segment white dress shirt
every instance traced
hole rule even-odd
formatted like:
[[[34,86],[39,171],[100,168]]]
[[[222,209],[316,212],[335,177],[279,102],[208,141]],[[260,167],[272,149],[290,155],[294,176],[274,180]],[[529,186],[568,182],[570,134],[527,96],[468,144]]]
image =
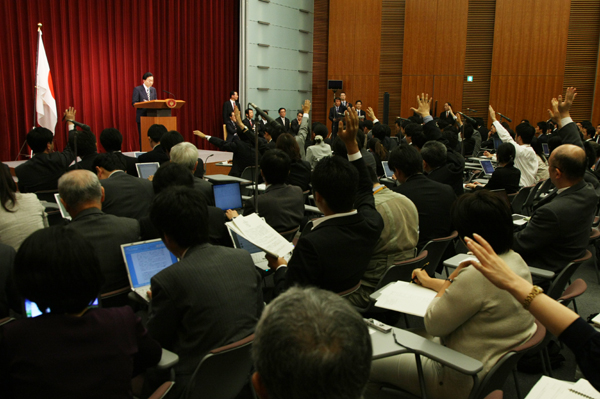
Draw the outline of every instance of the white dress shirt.
[[[514,141],[514,140],[505,128],[497,121],[493,122],[500,138],[503,142],[512,144],[515,148],[516,154],[514,163],[516,168],[518,168],[521,172],[520,185],[524,187],[534,185],[536,184],[536,177],[538,166],[537,154],[529,144],[520,145]]]

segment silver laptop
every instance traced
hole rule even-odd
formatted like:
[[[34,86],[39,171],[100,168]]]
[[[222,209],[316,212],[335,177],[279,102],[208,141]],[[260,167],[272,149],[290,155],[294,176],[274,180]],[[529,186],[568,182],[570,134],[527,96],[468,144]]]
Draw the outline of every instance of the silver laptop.
[[[155,174],[157,169],[161,166],[158,162],[150,162],[146,163],[139,163],[135,164],[139,178],[148,179],[148,177]]]
[[[72,218],[68,212],[67,211],[63,204],[60,200],[60,195],[59,193],[55,193],[54,195],[55,199],[60,211],[61,215],[64,219],[71,220]]]
[[[491,176],[493,173],[495,169],[490,160],[481,160],[479,161],[484,172],[486,176]]]
[[[160,239],[153,240],[130,243],[121,245],[122,253],[126,267],[128,276],[132,290],[148,302],[150,299],[146,293],[150,288],[150,279],[159,272],[170,266],[178,261],[177,257],[168,250]]]
[[[385,177],[390,179],[393,178],[394,174],[394,173],[390,168],[388,162],[389,161],[383,161],[381,162],[385,173]]]

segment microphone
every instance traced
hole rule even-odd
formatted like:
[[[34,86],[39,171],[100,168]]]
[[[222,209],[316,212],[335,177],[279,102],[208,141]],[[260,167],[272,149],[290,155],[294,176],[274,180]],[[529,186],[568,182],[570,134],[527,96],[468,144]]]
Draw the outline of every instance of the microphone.
[[[173,96],[174,99],[177,97],[172,93],[166,90],[163,90],[163,92],[170,94],[172,96]]]
[[[509,118],[503,115],[499,112],[498,111],[498,115],[499,115],[503,118],[507,120],[508,122],[512,122],[513,121]]]
[[[477,112],[479,111],[469,108],[467,108],[468,111],[476,113]]]
[[[75,126],[79,127],[84,130],[92,132],[89,126],[79,122],[72,120],[66,120],[66,122],[70,122],[74,124]]]
[[[469,116],[468,116],[461,112],[457,112],[466,119],[470,123],[475,126],[477,125],[477,123],[475,119]]]
[[[249,103],[257,112],[261,117],[267,120],[267,125],[271,126],[272,129],[274,129],[278,130],[280,134],[285,133],[283,130],[283,125],[282,125],[278,123],[274,120],[261,109],[253,103]]]
[[[210,154],[209,157],[208,155],[204,161],[205,166],[206,164],[208,159],[214,155],[215,154]]]

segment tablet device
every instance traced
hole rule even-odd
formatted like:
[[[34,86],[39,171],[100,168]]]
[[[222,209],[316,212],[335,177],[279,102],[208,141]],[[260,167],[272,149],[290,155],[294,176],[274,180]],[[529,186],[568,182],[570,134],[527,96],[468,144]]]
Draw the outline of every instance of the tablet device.
[[[135,164],[139,178],[148,179],[148,177],[153,175],[157,172],[156,171],[160,166],[161,165],[157,162],[151,162],[147,163],[137,163]]]

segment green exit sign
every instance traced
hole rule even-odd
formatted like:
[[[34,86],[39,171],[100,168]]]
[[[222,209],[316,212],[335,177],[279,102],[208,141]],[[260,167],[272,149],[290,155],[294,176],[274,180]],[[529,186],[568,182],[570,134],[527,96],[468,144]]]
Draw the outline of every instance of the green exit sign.
[[[467,76],[467,82],[473,82],[473,76]]]

